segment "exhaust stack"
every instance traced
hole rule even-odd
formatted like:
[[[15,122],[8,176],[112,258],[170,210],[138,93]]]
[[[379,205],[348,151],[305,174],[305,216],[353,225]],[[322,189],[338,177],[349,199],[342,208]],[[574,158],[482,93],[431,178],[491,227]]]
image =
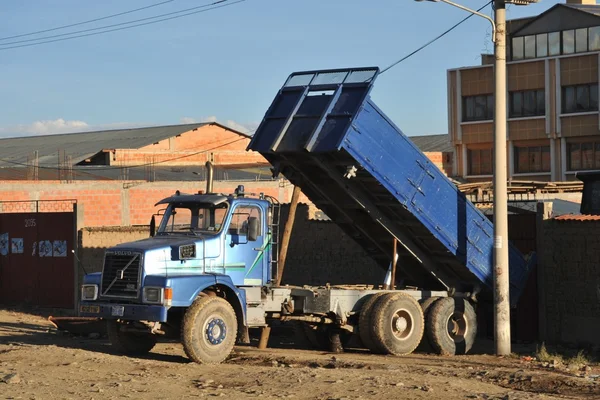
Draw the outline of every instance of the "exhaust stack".
[[[213,166],[211,162],[207,161],[205,165],[207,172],[207,180],[206,193],[209,194],[213,192]]]

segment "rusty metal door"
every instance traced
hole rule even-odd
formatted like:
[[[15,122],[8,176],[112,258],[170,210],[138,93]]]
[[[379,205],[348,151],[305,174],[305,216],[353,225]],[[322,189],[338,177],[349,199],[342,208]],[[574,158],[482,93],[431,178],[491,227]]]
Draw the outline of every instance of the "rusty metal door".
[[[0,202],[0,303],[10,305],[32,305],[44,307],[67,308],[74,308],[74,266],[73,255],[75,232],[75,218],[72,201],[67,204],[55,202],[44,203],[34,201],[30,202]]]

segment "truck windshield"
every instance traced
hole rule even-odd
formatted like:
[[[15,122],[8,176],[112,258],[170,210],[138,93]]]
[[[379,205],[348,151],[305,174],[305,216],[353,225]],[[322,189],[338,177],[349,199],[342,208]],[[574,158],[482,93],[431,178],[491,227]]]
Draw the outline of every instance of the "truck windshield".
[[[218,205],[206,204],[189,204],[185,203],[179,204],[175,204],[171,203],[167,208],[160,224],[157,235],[179,234],[187,234],[194,235],[200,233],[209,233],[213,234],[218,233],[221,229],[227,212],[228,206],[226,202]]]

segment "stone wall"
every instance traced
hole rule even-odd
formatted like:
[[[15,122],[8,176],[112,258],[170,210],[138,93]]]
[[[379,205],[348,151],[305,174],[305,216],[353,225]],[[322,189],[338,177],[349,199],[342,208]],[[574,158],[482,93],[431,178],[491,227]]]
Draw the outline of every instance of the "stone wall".
[[[542,326],[541,339],[550,342],[566,343],[582,346],[591,345],[600,346],[600,219],[587,216],[566,216],[544,221],[542,226],[540,274],[543,291],[540,304]]]

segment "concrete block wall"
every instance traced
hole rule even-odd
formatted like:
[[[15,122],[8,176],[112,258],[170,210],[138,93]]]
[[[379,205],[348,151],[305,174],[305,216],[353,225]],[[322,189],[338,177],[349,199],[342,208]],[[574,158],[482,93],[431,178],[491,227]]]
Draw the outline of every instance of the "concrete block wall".
[[[582,346],[589,345],[600,346],[600,220],[587,220],[579,218],[561,220],[560,218],[543,221],[541,258],[539,273],[544,290],[542,301],[545,305],[541,310],[546,332],[542,332],[542,339],[551,342],[572,344]]]
[[[385,271],[376,264],[357,243],[334,223],[329,221],[310,220],[313,209],[308,204],[299,204],[297,209],[282,280],[282,284],[298,285],[353,284],[382,284],[385,276]],[[287,220],[289,212],[289,205],[282,206],[281,217],[281,233]]]

